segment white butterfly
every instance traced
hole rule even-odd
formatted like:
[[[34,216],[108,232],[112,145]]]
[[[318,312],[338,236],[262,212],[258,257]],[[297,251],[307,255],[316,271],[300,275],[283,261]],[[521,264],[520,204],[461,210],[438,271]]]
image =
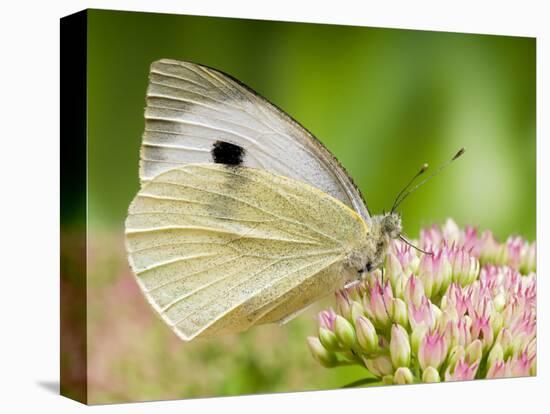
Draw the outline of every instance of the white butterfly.
[[[126,244],[131,267],[145,296],[170,327],[184,340],[245,330],[256,324],[287,321],[308,305],[369,270],[380,267],[390,240],[401,236],[401,218],[393,211],[384,215],[371,217],[362,196],[350,177],[332,154],[310,133],[289,116],[237,80],[216,70],[196,64],[171,60],[159,60],[151,65],[140,167],[141,188],[130,206],[126,226]]]

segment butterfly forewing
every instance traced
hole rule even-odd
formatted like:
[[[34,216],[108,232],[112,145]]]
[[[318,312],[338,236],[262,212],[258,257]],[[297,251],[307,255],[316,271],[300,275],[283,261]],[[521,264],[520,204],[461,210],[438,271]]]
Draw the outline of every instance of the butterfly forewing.
[[[126,224],[126,241],[131,265],[140,285],[151,304],[179,336],[187,340],[216,333],[240,331],[258,323],[274,322],[285,318],[330,292],[343,282],[340,270],[348,254],[367,231],[365,223],[356,213],[339,201],[304,183],[262,170],[245,167],[233,167],[217,164],[189,164],[161,174],[145,183],[131,204]]]
[[[153,63],[151,67],[145,115],[146,123],[142,146],[140,175],[142,183],[169,169],[188,163],[205,163],[214,162],[212,153],[215,143],[220,141],[235,144],[243,148],[242,165],[266,170],[307,183],[331,195],[357,211],[366,221],[369,217],[366,205],[352,180],[335,158],[313,135],[286,114],[250,89],[229,76],[218,71],[201,65],[164,59]]]

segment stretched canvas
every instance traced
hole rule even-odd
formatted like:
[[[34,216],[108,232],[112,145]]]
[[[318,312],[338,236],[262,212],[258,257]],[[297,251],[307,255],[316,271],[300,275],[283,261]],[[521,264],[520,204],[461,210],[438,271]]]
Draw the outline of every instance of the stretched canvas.
[[[61,394],[82,402],[96,404],[364,387],[374,393],[379,386],[536,376],[536,42],[535,38],[86,9],[61,20]]]

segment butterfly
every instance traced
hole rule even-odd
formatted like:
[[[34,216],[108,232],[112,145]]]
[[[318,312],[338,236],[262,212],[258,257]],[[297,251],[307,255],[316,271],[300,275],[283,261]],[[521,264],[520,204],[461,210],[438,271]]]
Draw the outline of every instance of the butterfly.
[[[139,172],[141,188],[131,203],[125,225],[126,247],[131,268],[145,297],[173,331],[184,340],[242,331],[259,324],[289,321],[307,306],[367,272],[382,266],[390,241],[402,236],[401,218],[394,210],[408,193],[400,192],[390,213],[372,216],[359,190],[344,168],[322,143],[291,117],[236,79],[215,69],[194,63],[163,59],[151,64],[146,100],[145,121]],[[425,171],[424,166],[414,179]]]

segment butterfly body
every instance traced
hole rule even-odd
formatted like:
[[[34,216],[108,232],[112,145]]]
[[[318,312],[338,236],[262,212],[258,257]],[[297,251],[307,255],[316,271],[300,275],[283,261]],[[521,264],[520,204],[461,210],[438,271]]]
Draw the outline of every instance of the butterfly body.
[[[147,100],[146,125],[141,153],[140,177],[142,186],[130,206],[126,223],[126,246],[131,267],[138,283],[148,301],[175,333],[184,340],[246,330],[257,324],[288,321],[307,306],[367,272],[382,265],[390,240],[401,234],[401,218],[394,213],[371,217],[359,191],[343,168],[326,148],[293,119],[234,79],[216,70],[187,62],[163,60],[152,64]]]

